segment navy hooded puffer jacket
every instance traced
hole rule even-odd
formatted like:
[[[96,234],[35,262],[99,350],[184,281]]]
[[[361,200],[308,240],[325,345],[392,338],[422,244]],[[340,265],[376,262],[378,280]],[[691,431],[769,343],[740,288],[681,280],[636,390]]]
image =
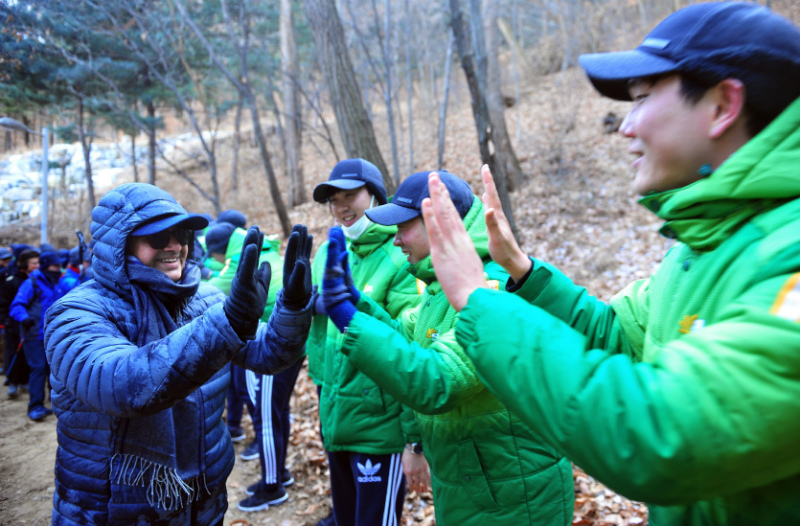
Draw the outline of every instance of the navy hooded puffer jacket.
[[[136,343],[145,332],[141,315],[137,316],[126,264],[126,241],[132,230],[145,221],[167,213],[187,213],[169,194],[151,185],[135,183],[120,186],[104,196],[92,213],[95,279],[57,301],[48,312],[45,339],[46,355],[51,367],[52,406],[58,419],[58,447],[55,470],[56,479],[52,525],[215,525],[222,522],[227,507],[226,480],[234,464],[234,450],[222,417],[228,385],[230,362],[262,374],[276,374],[301,358],[311,318],[310,308],[295,312],[284,307],[280,293],[268,324],[260,324],[256,339],[246,343],[239,339],[221,309],[225,296],[217,289],[201,282],[195,294],[183,302],[174,318],[176,329],[160,339]],[[191,466],[195,474],[191,481],[169,467],[175,463]],[[185,275],[194,263],[187,260]]]

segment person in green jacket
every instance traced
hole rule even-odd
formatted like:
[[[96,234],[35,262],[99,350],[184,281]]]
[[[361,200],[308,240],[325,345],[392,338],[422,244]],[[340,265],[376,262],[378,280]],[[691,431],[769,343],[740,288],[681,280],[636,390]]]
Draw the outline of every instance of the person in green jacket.
[[[635,51],[583,56],[580,61],[601,94],[635,101],[619,131],[631,140],[636,191],[644,196],[639,202],[665,221],[659,232],[677,241],[652,277],[629,285],[607,305],[590,296],[551,265],[525,256],[511,236],[487,167],[483,167],[491,254],[512,276],[503,293],[484,289],[479,258],[436,176],[430,178],[431,201],[423,205],[434,264],[453,268],[441,284],[460,316],[456,337],[490,389],[538,433],[544,443],[561,451],[589,473],[626,496],[648,503],[651,526],[692,525],[778,526],[800,523],[800,423],[800,140],[800,29],[756,3],[722,3],[692,5],[674,13],[655,28]]]
[[[331,229],[322,297],[332,322],[345,334],[341,351],[351,363],[396,399],[414,409],[421,430],[424,453],[430,465],[436,520],[438,526],[515,526],[526,525],[553,526],[572,524],[574,494],[571,465],[556,448],[545,445],[537,437],[537,431],[525,423],[480,382],[473,366],[455,337],[459,314],[450,306],[438,280],[444,271],[435,271],[429,253],[429,243],[420,214],[420,203],[427,195],[428,171],[411,175],[399,186],[392,203],[365,211],[373,222],[399,226],[395,242],[408,257],[410,274],[427,284],[419,307],[404,312],[398,320],[392,320],[375,302],[347,285],[349,270],[343,255],[338,228]],[[508,278],[504,270],[490,259],[482,205],[465,181],[445,172],[441,175],[456,204],[458,218],[479,250],[483,284],[496,288]]]
[[[285,488],[293,483],[293,477],[285,466],[290,427],[289,401],[303,361],[299,361],[278,375],[258,375],[252,371],[233,365],[228,393],[227,424],[234,441],[243,440],[245,435],[240,426],[243,404],[247,406],[253,421],[255,439],[240,456],[243,460],[260,459],[260,480],[246,488],[247,497],[238,503],[238,509],[248,512],[260,510],[283,503],[289,498]],[[209,228],[204,235],[208,257],[223,265],[218,274],[208,281],[229,295],[231,283],[239,266],[239,260],[246,231],[228,222],[222,221]],[[259,257],[259,265],[267,261],[278,277],[269,288],[267,302],[261,318],[264,322],[271,316],[282,279],[282,259],[279,254],[280,244],[277,236],[265,237]]]
[[[413,490],[422,491],[431,485],[426,459],[411,444],[420,443],[419,431],[411,410],[401,404],[357,369],[338,351],[343,341],[342,335],[329,320],[319,300],[307,346],[310,374],[319,387],[320,403],[319,411],[324,445],[328,454],[334,515],[337,524],[364,526],[399,523],[401,517],[406,484]],[[333,217],[347,238],[347,257],[353,268],[352,277],[354,286],[386,310],[392,318],[417,305],[421,299],[415,278],[406,271],[408,265],[402,253],[392,242],[397,228],[372,223],[365,215],[366,209],[388,202],[381,174],[377,167],[363,159],[347,159],[336,164],[327,181],[316,186],[313,195],[315,201],[327,204]],[[328,244],[323,242],[314,259],[312,272],[316,285],[322,283]],[[370,475],[368,466],[381,467]]]

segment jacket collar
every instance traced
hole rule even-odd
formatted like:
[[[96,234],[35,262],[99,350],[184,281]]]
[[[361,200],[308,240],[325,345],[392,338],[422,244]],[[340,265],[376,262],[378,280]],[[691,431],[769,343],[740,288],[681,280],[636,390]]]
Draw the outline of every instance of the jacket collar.
[[[660,230],[662,235],[676,239],[699,251],[713,250],[756,215],[777,207],[800,196],[800,100],[799,98],[766,128],[731,156],[710,176],[681,188],[645,196],[638,201],[665,221]]]

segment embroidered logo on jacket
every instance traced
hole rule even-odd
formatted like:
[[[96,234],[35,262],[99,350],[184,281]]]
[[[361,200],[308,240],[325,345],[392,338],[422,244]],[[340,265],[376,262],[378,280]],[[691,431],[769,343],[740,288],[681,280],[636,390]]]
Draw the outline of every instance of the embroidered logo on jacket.
[[[705,319],[700,319],[698,314],[693,315],[685,315],[683,319],[679,322],[680,326],[679,332],[684,334],[688,334],[693,331],[699,330],[705,326]]]
[[[367,459],[365,465],[360,464],[362,463],[357,463],[358,470],[365,476],[358,477],[357,481],[363,483],[374,482],[381,482],[381,476],[374,476],[379,470],[381,466],[380,462],[373,466],[373,465],[370,459]]]
[[[434,328],[431,328],[426,331],[426,337],[434,342],[435,342],[438,336],[438,330]]]
[[[800,272],[789,277],[779,292],[769,312],[772,314],[790,321],[796,322],[800,322]]]

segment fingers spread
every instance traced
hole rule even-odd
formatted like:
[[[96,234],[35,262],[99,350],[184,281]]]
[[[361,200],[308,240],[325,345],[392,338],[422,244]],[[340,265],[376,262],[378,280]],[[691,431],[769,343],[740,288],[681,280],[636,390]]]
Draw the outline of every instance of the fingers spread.
[[[241,276],[244,281],[243,283],[249,283],[255,271],[257,265],[260,249],[261,248],[254,243],[244,245],[242,252],[240,264],[237,270],[237,276]]]
[[[264,261],[261,265],[256,275],[256,279],[263,286],[265,290],[268,290],[271,279],[271,267],[270,262]]]
[[[306,239],[306,241],[305,252],[303,253],[306,260],[310,260],[313,243],[313,237],[312,235],[308,235]]]
[[[306,272],[307,268],[306,263],[299,259],[295,264],[295,265],[290,277],[287,289],[297,292],[303,291],[306,284]]]
[[[260,230],[258,226],[251,226],[248,230],[243,243],[243,248],[251,244],[256,244],[260,250],[263,243],[263,234]]]

